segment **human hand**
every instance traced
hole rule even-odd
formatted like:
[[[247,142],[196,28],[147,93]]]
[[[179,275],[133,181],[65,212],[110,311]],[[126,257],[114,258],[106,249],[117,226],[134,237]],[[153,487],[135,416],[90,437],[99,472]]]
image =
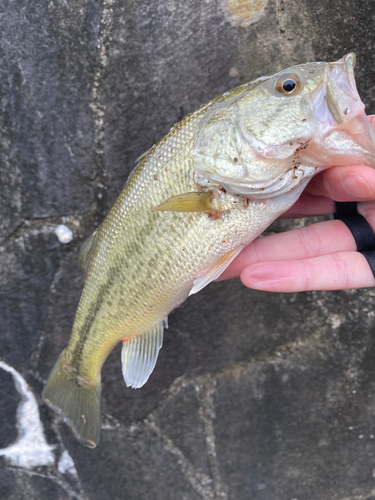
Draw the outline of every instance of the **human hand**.
[[[220,277],[220,280],[240,277],[245,286],[260,290],[279,292],[293,292],[311,290],[334,290],[375,286],[375,278],[365,257],[358,251],[353,235],[345,224],[339,220],[332,220],[318,223],[298,229],[257,239],[245,248]],[[336,212],[336,201],[345,202],[357,201],[358,213],[365,217],[375,231],[375,170],[367,166],[353,166],[351,167],[332,167],[313,178],[297,202],[282,218],[294,218],[330,214]],[[369,119],[375,129],[375,116],[370,116]]]

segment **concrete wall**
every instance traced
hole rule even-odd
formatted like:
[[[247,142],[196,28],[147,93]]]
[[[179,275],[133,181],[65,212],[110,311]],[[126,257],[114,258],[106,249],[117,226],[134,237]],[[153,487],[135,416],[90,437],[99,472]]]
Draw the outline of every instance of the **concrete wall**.
[[[246,289],[237,281],[212,284],[170,315],[170,326],[154,374],[142,390],[127,390],[122,379],[119,348],[112,353],[103,369],[103,428],[100,446],[92,451],[77,444],[66,426],[41,402],[41,389],[60,351],[67,344],[84,277],[76,262],[81,244],[103,218],[120,192],[138,156],[160,139],[178,120],[204,102],[230,88],[254,78],[308,60],[335,60],[353,49],[357,54],[356,72],[359,90],[369,113],[375,112],[375,3],[323,0],[73,0],[3,0],[0,4],[0,149],[1,153],[0,226],[0,358],[0,499],[165,500],[334,500],[375,499],[375,381],[374,294],[372,290],[286,294],[270,294]],[[72,242],[61,244],[54,231],[62,223],[74,233]],[[272,226],[276,232],[291,226],[282,222]]]

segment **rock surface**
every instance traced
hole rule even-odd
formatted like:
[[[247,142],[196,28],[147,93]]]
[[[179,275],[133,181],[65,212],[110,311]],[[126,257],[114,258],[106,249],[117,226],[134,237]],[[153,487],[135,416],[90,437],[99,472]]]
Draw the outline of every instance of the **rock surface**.
[[[7,0],[0,4],[1,55],[0,143],[2,188],[0,192],[0,358],[23,376],[37,399],[45,435],[55,454],[55,464],[20,469],[0,455],[0,499],[170,500],[334,500],[375,499],[375,389],[374,290],[289,294],[271,294],[245,289],[238,281],[214,283],[173,312],[155,371],[145,387],[137,391],[126,389],[122,379],[119,348],[114,350],[103,368],[103,404],[102,443],[93,451],[76,444],[67,426],[41,401],[41,388],[62,348],[67,344],[84,278],[77,261],[80,246],[105,215],[120,192],[137,158],[163,136],[173,124],[204,102],[230,88],[264,74],[310,60],[334,60],[353,49],[357,54],[357,82],[368,112],[375,113],[374,5],[368,2],[285,0],[189,0],[181,3],[176,0],[79,0],[73,1]],[[0,445],[3,450],[21,437],[16,413],[20,398],[9,373],[0,369]],[[62,223],[73,232],[73,241],[61,244],[54,231]],[[283,231],[294,224],[280,221],[270,230]]]

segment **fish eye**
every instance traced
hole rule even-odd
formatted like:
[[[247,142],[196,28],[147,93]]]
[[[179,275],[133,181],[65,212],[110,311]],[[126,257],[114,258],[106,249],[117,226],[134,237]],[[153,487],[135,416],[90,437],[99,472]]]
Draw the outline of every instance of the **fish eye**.
[[[293,94],[297,92],[300,87],[300,79],[295,75],[289,74],[285,74],[280,76],[277,80],[275,84],[275,89],[279,92],[285,94]]]

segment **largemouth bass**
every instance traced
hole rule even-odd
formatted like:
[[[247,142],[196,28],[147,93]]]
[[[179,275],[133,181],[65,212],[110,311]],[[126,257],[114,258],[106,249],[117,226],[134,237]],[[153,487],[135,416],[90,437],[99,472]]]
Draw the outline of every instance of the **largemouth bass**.
[[[123,342],[122,363],[126,385],[138,388],[146,382],[155,365],[170,311],[218,277],[242,249],[258,236],[277,218],[294,204],[309,181],[315,174],[334,165],[375,165],[374,132],[364,112],[364,106],[357,92],[354,76],[355,55],[349,54],[338,61],[302,64],[240,86],[210,101],[178,123],[161,141],[142,156],[109,214],[82,248],[80,261],[86,273],[85,285],[77,311],[69,345],[61,354],[44,388],[43,397],[50,406],[63,415],[79,441],[90,447],[95,447],[99,439],[101,420],[100,412],[101,368],[109,353],[119,341]]]

